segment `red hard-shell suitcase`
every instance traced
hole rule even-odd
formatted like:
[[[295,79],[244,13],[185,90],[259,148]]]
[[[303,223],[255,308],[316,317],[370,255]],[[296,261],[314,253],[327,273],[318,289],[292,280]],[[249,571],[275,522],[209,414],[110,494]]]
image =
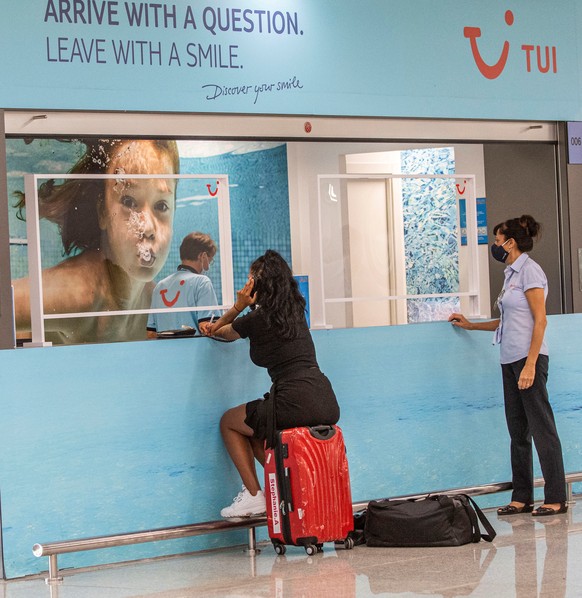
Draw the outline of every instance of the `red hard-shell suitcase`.
[[[308,555],[322,549],[323,542],[344,543],[345,548],[353,548],[353,542],[350,533],[353,529],[353,516],[348,466],[343,436],[340,427],[334,426],[303,427],[277,431],[275,449],[267,449],[265,455],[265,493],[267,497],[267,514],[269,535],[277,553],[285,554],[285,544],[304,546]]]

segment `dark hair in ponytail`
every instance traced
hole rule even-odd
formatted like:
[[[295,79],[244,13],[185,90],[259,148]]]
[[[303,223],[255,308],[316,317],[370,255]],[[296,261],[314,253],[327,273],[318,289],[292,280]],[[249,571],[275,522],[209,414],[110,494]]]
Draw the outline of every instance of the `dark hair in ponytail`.
[[[504,235],[506,239],[514,239],[520,251],[525,252],[530,251],[533,247],[533,239],[540,236],[541,230],[541,224],[536,221],[531,215],[522,215],[521,217],[508,220],[495,226],[493,230],[494,235],[498,233]]]
[[[257,303],[265,315],[268,326],[275,330],[278,335],[288,340],[296,338],[299,332],[299,325],[304,321],[306,302],[299,290],[297,282],[294,278],[291,270],[287,263],[280,254],[273,250],[267,250],[265,254],[253,262],[250,269],[251,273],[255,280],[255,288]]]

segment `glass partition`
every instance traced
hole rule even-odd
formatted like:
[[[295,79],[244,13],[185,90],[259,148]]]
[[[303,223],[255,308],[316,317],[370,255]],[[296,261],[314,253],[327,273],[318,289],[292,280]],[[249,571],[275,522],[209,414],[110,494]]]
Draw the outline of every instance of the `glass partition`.
[[[250,264],[268,249],[275,249],[291,264],[291,244],[286,143],[265,141],[111,138],[11,138],[6,141],[7,152],[11,280],[13,286],[18,345],[30,346],[34,321],[33,345],[144,340],[150,336],[152,324],[208,317],[210,296],[217,315],[224,306],[233,305],[235,288],[241,288],[247,278]],[[186,296],[185,287],[163,287],[163,282],[181,267],[180,245],[188,234],[207,237],[211,246],[204,263],[193,268],[210,280],[212,291],[195,304],[180,306]],[[164,313],[153,322],[156,305]]]
[[[322,175],[318,176],[319,227],[322,289],[325,327],[381,326],[447,319],[450,313],[461,310],[471,314],[479,314],[478,264],[475,177],[471,175],[398,174],[394,175]]]
[[[232,305],[234,294],[228,177],[224,175],[129,174],[118,173],[97,175],[67,174],[47,174],[25,175],[25,195],[27,199],[28,279],[14,280],[17,326],[27,314],[26,304],[29,297],[32,346],[48,345],[51,338],[60,343],[98,342],[142,339],[149,314],[167,310],[171,312],[220,310]],[[175,271],[181,260],[176,251],[181,239],[193,231],[200,231],[215,242],[217,251],[208,261],[208,273],[217,298],[216,304],[174,307],[180,291],[164,299],[162,308],[150,306],[154,282]],[[59,242],[64,247],[65,258],[58,246]],[[218,267],[209,267],[213,257]]]

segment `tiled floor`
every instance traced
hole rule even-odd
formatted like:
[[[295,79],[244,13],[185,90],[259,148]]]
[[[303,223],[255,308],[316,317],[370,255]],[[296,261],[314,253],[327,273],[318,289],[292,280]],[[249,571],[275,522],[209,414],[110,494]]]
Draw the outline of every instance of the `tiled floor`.
[[[483,598],[582,597],[582,500],[578,496],[578,503],[565,515],[534,519],[530,514],[498,519],[494,511],[486,511],[498,534],[492,545],[484,542],[455,548],[390,549],[359,547],[349,551],[326,545],[324,553],[308,557],[302,549],[290,547],[284,557],[277,556],[270,545],[263,545],[260,555],[251,557],[240,549],[236,549],[72,572],[66,571],[63,584],[48,586],[41,577],[0,583],[0,598],[187,598],[191,597],[236,598],[266,597],[281,598],[321,597],[338,598],[388,596],[469,596]]]

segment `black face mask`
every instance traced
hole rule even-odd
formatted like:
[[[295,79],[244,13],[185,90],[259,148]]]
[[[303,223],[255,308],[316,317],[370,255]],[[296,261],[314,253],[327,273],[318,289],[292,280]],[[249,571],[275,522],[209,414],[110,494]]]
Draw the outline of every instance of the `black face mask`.
[[[502,245],[492,244],[491,247],[491,253],[493,258],[498,261],[504,263],[506,260],[509,254],[503,247],[509,240],[508,238]]]

